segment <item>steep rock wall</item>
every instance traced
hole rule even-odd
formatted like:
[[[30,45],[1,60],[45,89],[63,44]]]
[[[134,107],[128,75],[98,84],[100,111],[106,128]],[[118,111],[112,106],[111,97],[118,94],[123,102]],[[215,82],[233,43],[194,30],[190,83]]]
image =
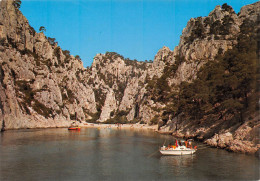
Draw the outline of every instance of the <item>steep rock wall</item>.
[[[44,127],[53,127],[68,126],[76,113],[79,121],[83,121],[89,112],[96,112],[96,104],[93,90],[85,84],[83,79],[86,73],[81,61],[63,51],[57,44],[52,42],[42,33],[36,33],[34,29],[30,26],[27,20],[18,9],[14,7],[12,1],[0,1],[0,36],[1,42],[0,49],[1,81],[0,85],[1,95],[1,128],[8,129]]]
[[[167,46],[159,50],[155,57],[153,62],[141,62],[130,60],[114,52],[108,52],[104,54],[97,54],[90,68],[84,68],[80,59],[70,55],[68,51],[61,49],[53,39],[47,37],[42,33],[37,33],[29,24],[27,20],[18,9],[13,6],[12,1],[0,1],[0,119],[0,128],[9,129],[45,127],[57,127],[68,126],[73,120],[84,121],[91,121],[110,122],[119,120],[126,121],[138,120],[147,123],[160,123],[161,131],[174,132],[176,125],[177,115],[173,114],[174,106],[173,101],[178,93],[180,84],[185,81],[192,82],[197,76],[198,71],[208,62],[215,61],[217,56],[222,54],[237,44],[237,36],[240,31],[240,27],[244,20],[249,19],[256,22],[259,15],[259,2],[242,8],[239,14],[234,13],[233,9],[228,6],[218,6],[206,17],[191,19],[183,30],[179,45],[172,52]],[[203,139],[213,146],[227,147],[232,150],[238,149],[236,145],[243,145],[247,141],[252,145],[253,139],[247,140],[242,136],[243,131],[251,135],[258,125],[256,121],[237,126],[230,127],[228,124],[217,129],[220,124],[192,123],[188,120],[182,120],[179,124],[179,136],[194,137]],[[256,148],[254,143],[252,147]]]

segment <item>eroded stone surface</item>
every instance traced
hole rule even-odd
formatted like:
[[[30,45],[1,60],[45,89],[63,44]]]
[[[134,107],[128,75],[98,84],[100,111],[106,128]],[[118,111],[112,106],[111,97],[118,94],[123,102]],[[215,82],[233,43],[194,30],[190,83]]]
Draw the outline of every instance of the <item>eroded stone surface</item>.
[[[171,88],[178,90],[177,86],[184,81],[190,82],[196,78],[198,70],[207,62],[215,60],[215,56],[224,52],[236,44],[236,37],[240,30],[239,27],[245,18],[256,21],[260,11],[260,2],[240,8],[242,9],[238,16],[232,9],[227,11],[218,6],[210,13],[208,17],[192,18],[184,29],[179,44],[172,52],[167,46],[159,50],[155,57],[153,62],[138,62],[127,59],[116,53],[96,54],[91,68],[84,68],[81,61],[60,48],[57,43],[49,41],[45,34],[35,32],[21,12],[12,5],[12,1],[0,1],[0,116],[0,130],[3,125],[5,129],[59,127],[68,126],[72,120],[85,121],[92,118],[94,114],[99,115],[98,120],[103,122],[114,117],[118,113],[123,111],[128,121],[136,119],[148,123],[157,115],[160,123],[168,119],[167,125],[161,128],[166,132],[174,132],[176,127],[176,118],[163,118],[161,110],[171,102],[155,102],[152,94],[147,88],[148,80],[157,79],[165,75],[167,68],[176,64],[176,71],[165,78]],[[257,147],[253,139],[248,139],[258,128],[255,122],[251,128],[247,122],[232,132],[227,126],[223,131],[212,135],[212,131],[216,125],[199,126],[195,125],[189,125],[189,120],[184,120],[179,126],[179,136],[194,137],[205,139],[208,144],[214,146],[242,152],[255,152]],[[227,16],[233,20],[228,30],[230,33],[219,36],[212,31],[211,24],[218,23],[223,24]],[[194,32],[199,25],[204,27],[201,35],[197,37]]]

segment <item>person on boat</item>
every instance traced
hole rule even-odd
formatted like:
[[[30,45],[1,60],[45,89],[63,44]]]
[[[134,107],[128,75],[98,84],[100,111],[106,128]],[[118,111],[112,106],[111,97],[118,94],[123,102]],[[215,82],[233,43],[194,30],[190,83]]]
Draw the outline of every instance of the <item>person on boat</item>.
[[[178,141],[179,140],[176,140],[175,145],[177,148],[179,146]]]
[[[185,144],[186,148],[188,148],[188,141],[186,139]]]
[[[193,149],[192,148],[192,142],[190,141],[187,143],[189,144],[189,148]]]

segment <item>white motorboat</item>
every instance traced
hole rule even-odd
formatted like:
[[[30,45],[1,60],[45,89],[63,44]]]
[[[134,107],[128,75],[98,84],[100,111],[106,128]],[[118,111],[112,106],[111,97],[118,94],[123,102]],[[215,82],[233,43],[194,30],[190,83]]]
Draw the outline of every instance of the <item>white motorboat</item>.
[[[192,148],[192,146],[190,142],[186,141],[181,142],[181,145],[179,145],[177,140],[176,139],[176,143],[175,145],[163,146],[159,150],[162,155],[190,155],[195,153],[197,149],[196,149],[197,147]],[[185,144],[185,145],[183,144],[184,142]],[[188,144],[189,142],[189,146]]]

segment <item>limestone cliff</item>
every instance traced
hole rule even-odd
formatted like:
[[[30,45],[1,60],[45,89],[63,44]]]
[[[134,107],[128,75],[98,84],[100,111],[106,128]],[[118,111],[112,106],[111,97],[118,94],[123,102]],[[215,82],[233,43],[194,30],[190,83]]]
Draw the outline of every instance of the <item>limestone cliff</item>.
[[[13,1],[0,1],[0,125],[0,129],[34,128],[41,127],[61,127],[70,125],[71,121],[88,122],[105,122],[109,123],[120,122],[142,122],[150,124],[159,124],[160,131],[169,132],[174,132],[178,119],[179,136],[194,137],[203,140],[212,145],[239,151],[238,146],[246,144],[255,149],[256,145],[253,138],[246,139],[258,130],[259,126],[257,115],[240,125],[236,124],[225,124],[216,117],[216,122],[202,124],[202,119],[192,122],[188,119],[181,119],[183,113],[178,112],[174,102],[180,93],[180,85],[184,82],[190,83],[196,80],[199,71],[209,62],[217,62],[218,57],[235,47],[239,40],[240,33],[245,27],[252,26],[248,33],[248,37],[256,30],[260,9],[260,3],[258,2],[241,8],[241,12],[236,14],[232,8],[225,4],[217,7],[206,17],[192,18],[184,29],[178,46],[172,51],[167,46],[159,50],[155,57],[153,62],[140,62],[128,59],[114,52],[96,55],[90,68],[84,68],[80,58],[72,56],[69,51],[61,49],[53,38],[46,37],[43,33],[37,33],[29,24],[18,8],[13,5]],[[215,128],[222,125],[220,130]],[[245,22],[252,22],[246,25]]]
[[[256,59],[259,54],[259,47],[257,47],[257,40],[259,42],[259,35],[256,34],[259,33],[260,3],[258,2],[241,8],[241,12],[236,14],[230,6],[226,5],[218,6],[210,13],[208,17],[201,17],[190,20],[185,28],[181,37],[180,43],[174,50],[174,64],[167,67],[164,72],[168,75],[163,79],[167,80],[169,86],[164,88],[164,92],[168,94],[168,97],[163,97],[155,91],[158,87],[152,88],[152,97],[166,105],[158,109],[157,122],[161,117],[160,128],[161,132],[170,132],[177,136],[184,137],[191,137],[204,141],[211,146],[223,148],[234,151],[249,153],[255,153],[260,147],[258,139],[260,126],[259,122],[258,103],[259,90],[253,86],[245,94],[245,102],[251,96],[253,110],[245,109],[244,113],[240,112],[240,118],[229,115],[227,119],[210,112],[221,104],[217,101],[214,107],[208,108],[206,104],[201,109],[209,109],[208,114],[206,114],[200,118],[181,114],[175,111],[179,116],[172,114],[176,108],[180,94],[187,95],[192,92],[186,93],[180,93],[184,90],[172,90],[178,85],[182,84],[189,85],[185,82],[192,82],[196,79],[199,72],[206,68],[210,69],[209,65],[217,64],[219,60],[223,59],[227,61],[239,60],[237,64],[245,60],[244,66],[253,62],[252,70],[247,69],[247,72],[253,72],[257,75],[256,68],[260,61]],[[197,87],[199,93],[192,98],[190,103],[187,107],[197,101],[199,107],[206,95],[202,87]],[[222,77],[228,76],[231,70],[227,68]],[[235,76],[231,77],[228,86],[236,81]],[[249,88],[251,79],[247,79],[245,84]],[[227,112],[228,105],[224,108],[219,113]],[[240,53],[239,51],[243,52],[240,57],[235,57],[236,53]],[[235,98],[230,98],[224,103],[227,103]],[[201,80],[201,76],[197,81],[198,86]],[[174,105],[168,102],[176,100]],[[246,103],[244,107],[248,108],[250,104]],[[235,107],[235,102],[229,104]],[[238,71],[243,71],[242,66]],[[232,64],[227,62],[232,68]],[[209,102],[214,102],[214,100],[209,100]],[[222,94],[223,98],[227,95]],[[178,89],[183,86],[177,86]],[[210,75],[214,75],[213,71]],[[240,96],[240,100],[244,99]],[[158,79],[159,80],[161,83],[162,79]]]
[[[95,57],[92,65],[89,71],[88,83],[94,91],[96,96],[98,110],[100,113],[100,117],[98,120],[101,122],[107,121],[108,119],[113,118],[121,111],[121,113],[124,112],[124,116],[126,116],[128,121],[135,119],[136,108],[142,96],[141,89],[143,88],[145,79],[147,75],[147,70],[149,70],[151,66],[151,63],[147,63],[134,61],[127,59],[120,55],[116,53],[112,52],[107,52],[105,55],[99,54]]]
[[[64,51],[54,42],[49,39],[42,33],[36,33],[34,29],[30,26],[27,20],[18,9],[13,6],[13,1],[0,1],[0,39],[1,43],[0,48],[0,69],[1,73],[0,82],[0,103],[0,126],[6,129],[45,127],[53,127],[68,126],[71,119],[75,119],[75,113],[77,114],[77,118],[81,121],[85,120],[88,112],[96,112],[96,105],[94,92],[90,86],[85,83],[84,78],[86,70],[83,66],[81,61],[68,54],[68,51]]]
[[[164,47],[163,49],[159,51],[155,57],[152,68],[149,70],[150,80],[147,81],[147,94],[146,94],[148,101],[143,104],[146,109],[150,106],[150,109],[155,110],[159,113],[161,118],[162,111],[161,110],[171,104],[170,94],[177,93],[179,88],[178,86],[180,83],[185,81],[190,82],[196,78],[197,73],[204,64],[210,61],[215,61],[215,56],[222,54],[229,49],[231,49],[237,43],[237,36],[240,31],[240,26],[243,19],[238,16],[230,6],[224,7],[222,10],[221,6],[217,6],[207,17],[200,17],[190,20],[187,25],[183,30],[179,45],[172,51]],[[150,110],[150,115],[148,120],[155,116],[155,112]]]

